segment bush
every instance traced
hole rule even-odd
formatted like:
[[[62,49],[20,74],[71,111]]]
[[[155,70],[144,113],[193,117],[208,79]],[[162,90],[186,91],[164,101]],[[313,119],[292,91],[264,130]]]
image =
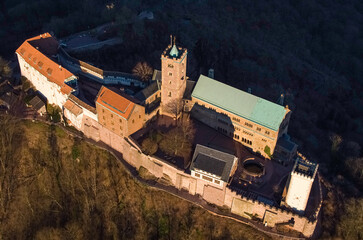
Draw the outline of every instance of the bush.
[[[50,120],[55,123],[57,123],[61,121],[61,115],[62,111],[61,110],[58,106],[49,104],[47,104],[47,108],[48,120]]]
[[[271,152],[270,147],[266,145],[264,149],[264,151],[271,159]]]
[[[151,155],[155,154],[158,149],[158,144],[150,138],[146,138],[142,143],[142,151],[146,154]]]

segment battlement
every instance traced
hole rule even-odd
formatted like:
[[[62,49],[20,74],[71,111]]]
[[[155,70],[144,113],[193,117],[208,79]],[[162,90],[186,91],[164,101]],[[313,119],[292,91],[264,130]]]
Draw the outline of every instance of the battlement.
[[[298,158],[297,158],[291,174],[292,175],[300,176],[301,177],[312,180],[314,179],[317,172],[318,166],[318,164],[310,162],[303,156],[299,153],[298,154]]]
[[[162,58],[173,59],[171,60],[178,61],[178,62],[183,60],[187,54],[187,49],[185,48],[180,47],[176,47],[176,48],[178,51],[178,56],[176,57],[170,55],[170,53],[175,45],[173,45],[169,44],[165,50],[164,50],[162,54]]]

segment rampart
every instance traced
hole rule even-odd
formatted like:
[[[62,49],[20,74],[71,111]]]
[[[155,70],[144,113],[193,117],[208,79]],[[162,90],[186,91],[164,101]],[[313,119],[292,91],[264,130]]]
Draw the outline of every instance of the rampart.
[[[193,178],[190,174],[185,173],[184,169],[179,169],[164,160],[142,153],[140,146],[131,138],[124,138],[117,135],[105,128],[97,122],[88,118],[88,122],[83,124],[83,132],[86,136],[95,140],[104,142],[116,150],[122,153],[124,160],[137,169],[143,167],[156,177],[167,181],[172,185],[179,189],[183,189],[188,191],[192,195],[198,194],[205,200],[218,206],[223,206],[229,208],[233,214],[248,218],[260,219],[266,226],[275,227],[280,224],[292,229],[300,232],[307,237],[312,236],[317,223],[317,216],[320,210],[322,199],[320,195],[320,203],[313,217],[309,218],[279,207],[269,205],[260,201],[243,196],[225,186],[221,188],[215,187],[200,179]],[[321,187],[319,181],[319,189]]]

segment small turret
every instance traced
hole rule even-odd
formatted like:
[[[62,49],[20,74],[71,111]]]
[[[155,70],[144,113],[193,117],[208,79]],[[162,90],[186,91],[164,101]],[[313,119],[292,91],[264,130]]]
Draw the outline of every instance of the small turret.
[[[177,58],[179,53],[179,52],[175,44],[175,38],[174,36],[174,41],[173,46],[170,52],[170,56]]]

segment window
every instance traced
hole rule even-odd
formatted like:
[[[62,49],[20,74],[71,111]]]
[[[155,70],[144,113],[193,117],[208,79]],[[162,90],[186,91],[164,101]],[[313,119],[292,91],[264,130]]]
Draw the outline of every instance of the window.
[[[171,97],[171,92],[169,92],[168,97]]]
[[[167,74],[170,76],[172,76],[172,73],[170,72]]]
[[[134,119],[133,118],[132,123],[134,123]]]
[[[251,128],[253,127],[253,125],[247,122],[245,122],[245,125]]]
[[[114,125],[114,123],[115,122],[111,121],[111,125]]]
[[[196,177],[200,178],[200,174],[199,173],[195,173],[195,177]]]
[[[111,118],[113,118],[113,114],[111,114]]]
[[[105,116],[103,116],[103,120],[105,120]]]
[[[269,131],[265,131],[265,134],[269,135],[271,133]]]
[[[102,110],[103,114],[105,112],[103,108]]]
[[[120,127],[121,132],[123,130],[121,126]]]
[[[215,180],[213,181],[217,184],[220,184],[220,181],[219,180]]]
[[[261,128],[257,127],[257,131],[261,131]]]
[[[183,80],[184,80],[184,76],[180,79]]]
[[[253,136],[253,134],[248,132],[244,130],[243,129],[243,133],[250,136]]]
[[[213,179],[209,177],[203,175],[202,178],[203,179],[210,182],[213,182]]]
[[[240,122],[240,119],[233,117],[232,120],[238,122]]]
[[[141,115],[139,115],[139,118],[141,118]]]
[[[173,83],[171,82],[173,81],[169,81],[169,84]]]
[[[262,139],[263,142],[267,142],[267,140],[266,139]]]
[[[172,64],[168,64],[169,69],[170,68],[173,68],[173,65]]]
[[[122,121],[123,120],[119,119],[119,122],[122,123]]]

